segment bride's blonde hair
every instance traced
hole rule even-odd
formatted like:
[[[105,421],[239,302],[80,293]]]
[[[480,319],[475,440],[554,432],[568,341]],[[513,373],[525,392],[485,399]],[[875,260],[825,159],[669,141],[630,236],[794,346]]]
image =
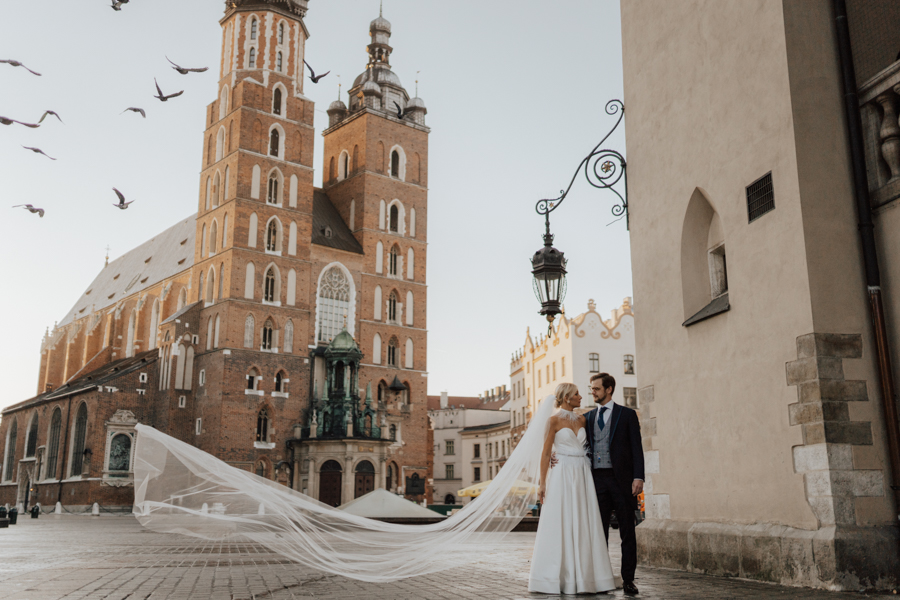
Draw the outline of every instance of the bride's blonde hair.
[[[555,407],[561,407],[563,402],[578,392],[578,387],[573,383],[560,383],[555,390]]]

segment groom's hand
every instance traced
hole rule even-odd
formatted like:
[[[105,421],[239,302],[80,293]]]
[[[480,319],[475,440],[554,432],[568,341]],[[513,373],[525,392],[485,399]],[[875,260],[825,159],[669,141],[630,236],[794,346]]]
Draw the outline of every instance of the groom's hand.
[[[644,481],[635,479],[633,482],[632,487],[632,496],[638,496],[643,492],[643,487]]]
[[[551,454],[550,461],[550,468],[551,468],[555,467],[558,462],[555,452]]]

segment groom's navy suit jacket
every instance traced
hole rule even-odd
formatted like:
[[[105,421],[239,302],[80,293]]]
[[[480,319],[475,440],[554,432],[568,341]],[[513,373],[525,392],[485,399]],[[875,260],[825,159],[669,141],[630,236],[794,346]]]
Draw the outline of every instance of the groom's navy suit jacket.
[[[636,510],[637,504],[637,498],[632,495],[632,484],[635,479],[645,480],[643,453],[639,420],[635,410],[612,403],[612,413],[607,426],[612,428],[610,436],[610,456],[614,475],[625,497],[632,499]],[[594,426],[597,419],[598,407],[585,413],[586,423],[586,432],[589,456],[592,460],[593,454],[593,442]]]

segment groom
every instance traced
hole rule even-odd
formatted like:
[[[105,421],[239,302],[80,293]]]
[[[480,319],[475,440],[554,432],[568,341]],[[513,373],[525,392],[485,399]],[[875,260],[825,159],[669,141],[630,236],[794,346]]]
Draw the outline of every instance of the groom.
[[[621,540],[623,589],[626,594],[637,595],[638,589],[634,583],[637,555],[635,531],[635,511],[637,507],[637,496],[643,491],[644,475],[644,462],[639,421],[636,411],[611,402],[616,384],[614,377],[606,373],[592,375],[590,382],[590,389],[595,402],[600,406],[585,413],[588,454],[591,461],[592,473],[605,535],[608,542],[610,518],[612,511],[616,512]]]

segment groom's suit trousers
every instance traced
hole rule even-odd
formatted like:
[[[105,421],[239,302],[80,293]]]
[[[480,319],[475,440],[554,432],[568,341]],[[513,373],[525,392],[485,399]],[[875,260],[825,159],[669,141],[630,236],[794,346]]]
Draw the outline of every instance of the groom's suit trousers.
[[[635,529],[635,518],[632,500],[624,494],[622,489],[615,476],[612,468],[608,469],[592,469],[592,473],[603,525],[605,536],[608,542],[611,513],[615,510],[619,527],[619,532],[621,540],[622,562],[621,574],[624,582],[634,581],[637,559],[637,553]]]

